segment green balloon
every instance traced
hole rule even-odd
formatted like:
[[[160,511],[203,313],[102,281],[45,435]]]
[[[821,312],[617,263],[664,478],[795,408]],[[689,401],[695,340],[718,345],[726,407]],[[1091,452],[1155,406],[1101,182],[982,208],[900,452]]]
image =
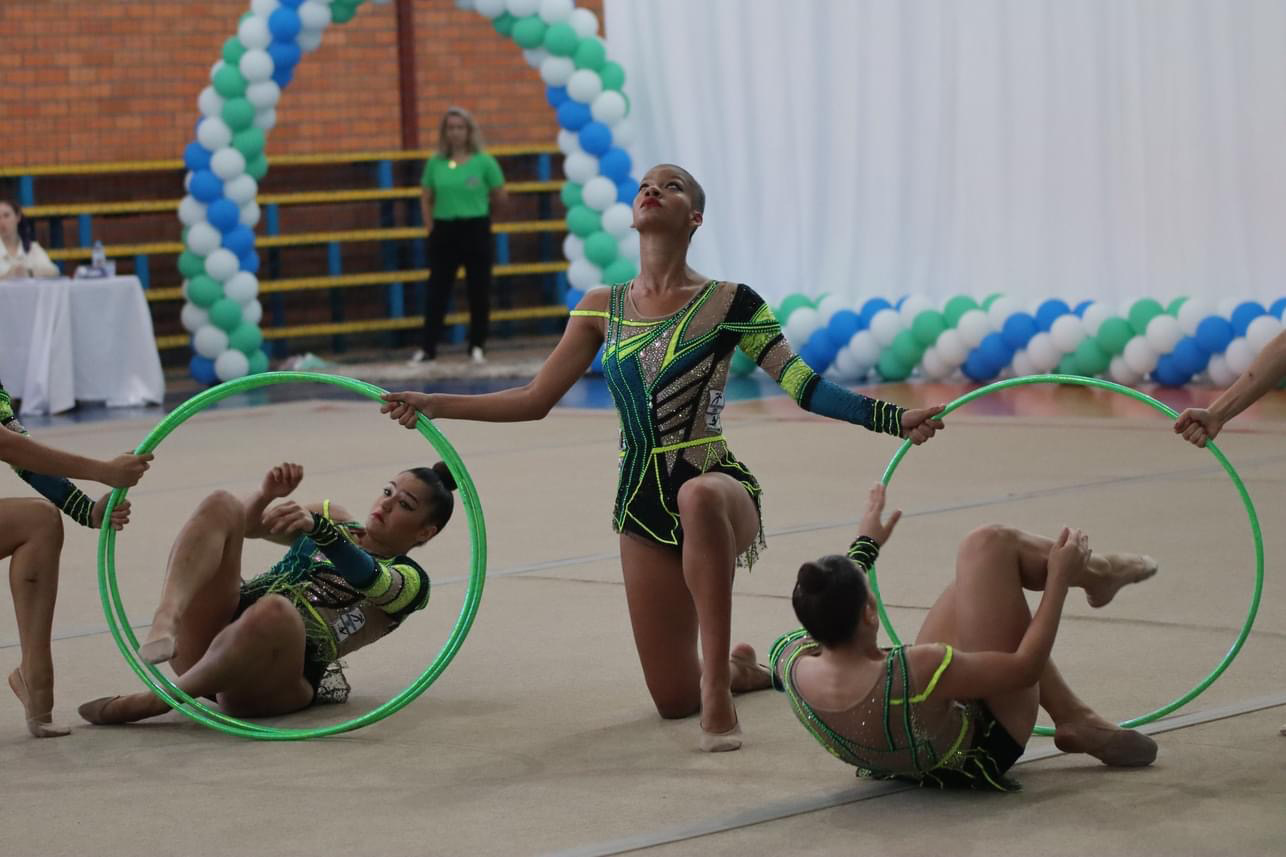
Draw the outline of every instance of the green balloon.
[[[1166,309],[1166,313],[1174,316],[1178,315],[1180,309],[1188,299],[1186,296],[1184,297],[1179,297],[1172,300]]]
[[[525,49],[535,49],[542,46],[548,26],[538,15],[533,15],[518,20],[513,26],[511,35],[514,41],[521,47]]]
[[[226,64],[213,75],[213,86],[217,93],[226,99],[236,98],[244,95],[247,87],[247,81],[235,65]]]
[[[240,322],[231,332],[229,338],[230,347],[245,353],[249,357],[253,357],[254,353],[259,353],[259,349],[263,341],[262,333],[257,325],[246,322]]]
[[[262,152],[254,158],[247,161],[246,172],[248,174],[257,181],[262,180],[268,171],[268,160]]]
[[[943,314],[946,325],[951,328],[955,328],[961,317],[970,310],[979,308],[977,302],[969,296],[959,295],[948,300],[943,310]]]
[[[223,120],[235,133],[251,128],[255,115],[255,108],[245,97],[236,97],[226,100],[220,112]]]
[[[1075,375],[1082,375],[1078,361],[1074,352],[1064,356],[1060,362],[1056,370],[1058,374]]]
[[[183,277],[190,280],[204,274],[204,262],[203,258],[188,250],[184,250],[178,258],[178,268]]]
[[[1121,354],[1129,340],[1134,336],[1134,331],[1129,322],[1119,317],[1114,316],[1105,320],[1101,325],[1095,339],[1101,349],[1109,355],[1114,356]]]
[[[1098,344],[1095,338],[1085,338],[1073,353],[1078,370],[1077,374],[1088,376],[1094,376],[1102,373],[1107,370],[1112,357]]]
[[[188,295],[193,304],[204,309],[209,309],[218,301],[223,298],[222,285],[204,273],[190,278],[188,288]],[[238,308],[238,318],[241,313]]]
[[[561,191],[560,196],[564,205],[569,211],[573,208],[582,204],[582,185],[568,181],[564,184]]]
[[[1144,298],[1135,302],[1130,308],[1128,315],[1128,320],[1138,334],[1144,333],[1150,320],[1165,311],[1162,305],[1157,301],[1151,298]]]
[[[581,40],[573,55],[575,68],[599,71],[606,62],[606,49],[601,39],[594,37],[589,37]]]
[[[269,361],[267,356],[261,349],[249,355],[249,365],[248,374],[257,374],[268,371],[269,367]]]
[[[248,163],[262,154],[266,144],[265,133],[259,128],[248,128],[235,134],[232,143],[233,147],[239,151],[246,159]]]
[[[586,238],[596,232],[601,230],[601,214],[583,205],[576,205],[567,213],[567,221],[569,229],[572,233],[582,238]]]
[[[245,47],[235,35],[227,39],[224,44],[222,50],[222,57],[225,62],[232,66],[236,66],[246,51]]]
[[[913,321],[910,331],[920,346],[927,348],[935,343],[937,339],[947,328],[943,314],[933,310],[925,310],[917,314]]]
[[[584,240],[585,257],[600,268],[605,268],[613,262],[619,254],[619,246],[616,238],[604,231],[597,231]]]
[[[989,310],[994,302],[1004,296],[1002,293],[991,293],[985,297],[981,304],[981,308],[985,310]]]
[[[740,348],[736,348],[733,353],[730,365],[730,371],[734,376],[743,377],[750,375],[756,367],[755,362],[744,353]]]
[[[231,332],[241,324],[242,312],[240,305],[230,298],[222,297],[215,301],[209,309],[210,322],[224,331]]]
[[[330,6],[332,23],[345,23],[352,19],[356,13],[356,6],[343,4],[337,0]]]
[[[507,11],[493,19],[493,27],[495,31],[505,36],[512,36],[518,19]]]
[[[627,282],[636,277],[638,272],[634,262],[627,257],[619,257],[606,268],[603,273],[604,284],[618,284]]]
[[[786,297],[780,305],[777,314],[779,322],[784,323],[795,310],[802,307],[814,308],[814,304],[812,300],[806,296],[800,293],[795,293]]]
[[[598,69],[605,90],[620,91],[625,83],[625,72],[622,66],[618,63],[609,60],[603,63],[602,67]]]
[[[902,330],[895,337],[889,348],[901,363],[912,367],[918,364],[923,354],[924,348],[918,343],[916,338],[910,330]]]
[[[544,47],[552,54],[558,56],[572,56],[575,52],[580,41],[580,37],[572,26],[565,22],[560,22],[549,27],[545,34],[544,41]]]
[[[902,361],[891,348],[882,350],[876,368],[882,378],[887,381],[901,381],[909,377],[913,366]]]

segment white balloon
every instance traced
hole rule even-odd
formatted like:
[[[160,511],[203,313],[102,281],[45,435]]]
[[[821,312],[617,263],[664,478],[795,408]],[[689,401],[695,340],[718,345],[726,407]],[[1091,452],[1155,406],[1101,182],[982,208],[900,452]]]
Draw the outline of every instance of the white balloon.
[[[1025,349],[1020,349],[1014,353],[1011,363],[1013,374],[1018,377],[1037,374],[1033,361]]]
[[[1018,312],[1018,304],[1008,297],[1002,296],[992,302],[990,306],[986,311],[993,332],[1001,330],[1009,317]]]
[[[590,208],[601,213],[616,203],[618,190],[616,184],[610,179],[603,176],[596,176],[587,181],[583,186],[581,195],[583,203]]]
[[[243,174],[226,183],[224,187],[224,195],[239,206],[244,206],[255,200],[258,190],[257,182],[253,177],[247,174]]]
[[[505,13],[507,10],[506,0],[475,0],[475,10],[479,13],[488,18],[494,19]]]
[[[579,143],[579,139],[577,134],[563,129],[558,132],[557,139],[557,145],[564,155],[571,155],[583,151]]]
[[[1249,324],[1246,334],[1246,340],[1256,354],[1260,353],[1269,342],[1282,332],[1283,328],[1282,322],[1272,315],[1265,315],[1256,318]]]
[[[230,250],[220,247],[210,252],[205,258],[205,271],[212,278],[221,283],[230,279],[239,269],[239,263],[237,257]]]
[[[190,226],[187,236],[187,246],[196,255],[205,257],[220,247],[222,238],[218,230],[207,222],[203,221]]]
[[[240,351],[235,349],[229,349],[218,355],[215,359],[215,375],[222,381],[228,381],[245,376],[249,370],[249,364],[248,357]]]
[[[303,30],[297,38],[297,42],[302,52],[306,53],[310,53],[318,49],[321,45],[323,41],[323,35],[321,31],[309,30]]]
[[[849,345],[845,345],[837,354],[828,371],[838,380],[846,382],[856,381],[865,375],[869,367],[862,366]]]
[[[628,237],[632,231],[633,219],[633,213],[631,207],[625,203],[615,202],[604,211],[602,218],[602,226],[605,231],[618,238]]]
[[[256,15],[262,18],[266,21],[277,8],[281,5],[279,0],[252,0],[251,5],[251,11]]]
[[[190,192],[192,179],[193,179],[193,174],[190,170],[184,175],[183,186],[185,192]]]
[[[924,352],[921,362],[921,368],[925,376],[933,380],[942,380],[949,376],[956,368],[943,359],[935,347],[931,346]]]
[[[1244,300],[1240,298],[1228,297],[1219,300],[1216,307],[1216,313],[1226,319],[1230,319],[1234,311]]]
[[[212,64],[209,74],[212,83],[214,78],[227,64],[223,59],[219,59]]]
[[[817,307],[819,314],[819,325],[824,326],[828,324],[833,316],[838,312],[849,307],[849,302],[842,297],[838,295],[831,294],[826,296],[818,303]]]
[[[598,160],[592,156],[583,152],[577,152],[565,157],[563,168],[565,176],[571,181],[583,185],[599,174]]]
[[[182,308],[180,317],[183,327],[190,333],[195,333],[200,329],[210,323],[209,322],[208,312],[195,304],[188,302]]]
[[[506,8],[509,14],[519,19],[534,15],[538,13],[540,6],[540,0],[506,0]]]
[[[246,159],[236,148],[226,147],[215,151],[211,159],[211,169],[218,177],[227,182],[246,172]]]
[[[258,293],[259,284],[255,275],[245,271],[241,271],[236,273],[224,282],[224,295],[240,304],[244,304],[256,298]]]
[[[891,308],[887,308],[879,311],[871,320],[869,328],[876,341],[883,347],[888,347],[893,341],[897,334],[904,329],[897,310]]]
[[[207,150],[214,152],[231,145],[233,135],[229,126],[219,117],[202,119],[197,126],[196,134],[198,142]]]
[[[818,327],[818,314],[815,309],[805,306],[797,309],[791,313],[783,329],[787,339],[792,345],[796,351],[805,344],[811,335]]]
[[[636,262],[639,261],[641,253],[641,247],[638,233],[630,231],[618,241],[619,254]]]
[[[627,111],[627,102],[621,93],[611,90],[601,92],[591,103],[591,114],[594,120],[613,127],[623,120]]]
[[[978,346],[988,333],[992,332],[990,321],[986,313],[980,309],[972,309],[963,314],[958,321],[956,328],[964,344],[971,349]]]
[[[304,36],[314,34],[320,35],[320,31],[324,30],[331,22],[331,13],[328,5],[314,0],[306,0],[297,9],[302,29],[300,39],[301,43]]]
[[[1197,328],[1204,319],[1214,314],[1215,310],[1213,303],[1203,298],[1194,297],[1184,301],[1179,310],[1177,316],[1181,329],[1185,335],[1191,336],[1195,335]]]
[[[276,111],[272,108],[257,111],[253,124],[254,127],[267,132],[274,128],[277,121]]]
[[[1159,356],[1150,346],[1143,335],[1136,335],[1127,342],[1122,354],[1123,359],[1131,370],[1143,377],[1155,369]]]
[[[877,363],[882,349],[874,336],[869,330],[863,330],[854,334],[850,341],[848,348],[860,370],[858,375],[864,375]]]
[[[1223,354],[1216,354],[1211,357],[1207,367],[1207,371],[1214,386],[1225,389],[1236,381],[1239,373],[1232,370]]]
[[[178,215],[181,222],[186,226],[192,226],[199,222],[203,222],[206,218],[207,206],[188,194],[181,201],[178,208]]]
[[[534,49],[524,49],[522,53],[524,58],[528,65],[539,70],[543,63],[550,55],[544,48],[536,48]]]
[[[1113,315],[1110,310],[1104,303],[1096,302],[1086,308],[1082,316],[1082,324],[1088,337],[1095,337],[1104,322]]]
[[[932,304],[928,299],[918,295],[909,295],[903,302],[901,307],[898,311],[904,327],[909,328],[916,317],[922,312],[934,308]]]
[[[1223,355],[1230,370],[1238,375],[1244,373],[1253,362],[1255,355],[1245,337],[1237,337],[1230,342]]]
[[[580,69],[573,73],[566,85],[568,95],[575,101],[585,104],[591,104],[603,91],[602,79],[597,72],[587,69]]]
[[[265,110],[275,107],[281,96],[280,86],[272,80],[248,84],[245,95],[246,99],[258,110]]]
[[[199,355],[210,359],[214,359],[227,350],[229,343],[228,333],[213,325],[205,325],[197,330],[193,337],[193,348]]]
[[[1086,337],[1086,332],[1080,318],[1072,314],[1066,314],[1054,320],[1049,332],[1055,345],[1065,354],[1074,351]]]
[[[266,50],[259,49],[245,51],[239,61],[238,66],[243,76],[250,82],[257,82],[271,79],[275,69],[273,60]]]
[[[564,257],[573,262],[584,258],[584,241],[578,236],[573,233],[569,232],[566,236],[563,243],[563,249]]]
[[[586,38],[597,34],[599,27],[598,17],[592,11],[582,8],[577,8],[568,16],[568,22],[581,38]]]
[[[1056,368],[1064,355],[1049,332],[1039,332],[1032,337],[1026,348],[1026,355],[1034,369],[1039,373],[1048,372]]]
[[[571,58],[551,55],[541,62],[540,69],[540,74],[543,81],[550,86],[566,86],[576,70],[574,62]]]
[[[574,10],[574,0],[540,0],[539,14],[542,20],[549,24],[554,24],[567,20]]]
[[[585,291],[593,288],[603,283],[603,273],[599,268],[587,259],[581,258],[570,263],[567,273],[568,282],[575,288]]]
[[[262,304],[256,299],[242,305],[242,318],[243,322],[254,325],[258,325],[262,318],[263,311]]]
[[[212,86],[207,86],[201,92],[198,98],[197,104],[199,110],[204,117],[215,118],[220,117],[225,101]]]
[[[934,344],[935,349],[944,362],[955,368],[959,367],[967,359],[969,350],[964,343],[958,331],[954,329],[947,329],[942,332]]]
[[[1164,313],[1154,316],[1148,324],[1144,335],[1151,349],[1159,355],[1164,354],[1170,354],[1183,336],[1179,321],[1174,317]]]
[[[624,118],[616,123],[611,129],[614,145],[627,150],[635,140],[636,129],[635,124],[630,118]]]
[[[1127,386],[1132,386],[1142,381],[1144,376],[1136,371],[1128,364],[1123,356],[1118,355],[1113,357],[1108,369],[1108,375],[1111,380]]]
[[[261,209],[257,202],[253,200],[241,207],[239,218],[240,224],[252,229],[257,225],[261,217]]]
[[[243,19],[238,26],[238,39],[247,50],[264,49],[268,48],[272,41],[272,36],[265,18],[253,15]]]

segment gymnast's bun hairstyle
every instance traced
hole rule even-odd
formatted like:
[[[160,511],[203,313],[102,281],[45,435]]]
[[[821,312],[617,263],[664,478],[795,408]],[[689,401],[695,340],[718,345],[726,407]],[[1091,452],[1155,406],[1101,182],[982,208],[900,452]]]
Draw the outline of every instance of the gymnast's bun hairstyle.
[[[426,522],[437,526],[439,532],[445,527],[452,514],[454,506],[453,492],[457,486],[453,476],[445,462],[439,461],[430,468],[422,467],[412,468],[409,472],[418,478],[429,490],[429,510]]]
[[[792,597],[792,604],[797,617],[810,636],[826,647],[849,642],[856,633],[861,612],[867,601],[867,586],[861,570],[854,561],[844,556],[830,555],[801,565]]]

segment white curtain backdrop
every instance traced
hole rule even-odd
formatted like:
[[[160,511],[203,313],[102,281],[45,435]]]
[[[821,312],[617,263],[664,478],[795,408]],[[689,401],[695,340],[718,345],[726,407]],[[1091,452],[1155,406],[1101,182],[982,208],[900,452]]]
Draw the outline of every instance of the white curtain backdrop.
[[[639,172],[655,162],[674,161],[691,169],[709,193],[708,217],[693,246],[693,265],[710,276],[748,282],[772,302],[793,291],[849,297],[1006,293],[1023,303],[1050,296],[1123,301],[1143,296],[1275,299],[1286,294],[1286,2],[1280,0],[605,0],[606,31],[612,54],[624,64],[638,135],[633,151]]]

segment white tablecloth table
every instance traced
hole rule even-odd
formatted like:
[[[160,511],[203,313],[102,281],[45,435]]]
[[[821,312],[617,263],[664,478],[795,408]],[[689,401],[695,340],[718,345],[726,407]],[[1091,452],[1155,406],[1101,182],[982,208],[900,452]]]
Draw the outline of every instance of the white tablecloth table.
[[[21,413],[56,413],[72,408],[77,401],[100,401],[115,407],[163,402],[164,380],[145,294],[137,277],[125,276],[91,280],[0,280],[0,381],[12,397],[21,400]]]

